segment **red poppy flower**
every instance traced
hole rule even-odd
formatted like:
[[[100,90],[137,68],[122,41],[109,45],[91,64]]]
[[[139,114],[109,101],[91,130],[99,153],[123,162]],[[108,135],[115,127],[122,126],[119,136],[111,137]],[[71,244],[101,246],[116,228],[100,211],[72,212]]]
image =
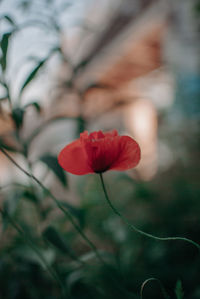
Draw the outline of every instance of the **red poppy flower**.
[[[116,170],[123,171],[135,167],[138,163],[140,159],[140,148],[135,140],[128,136],[119,136],[117,130],[112,130],[114,131],[103,133],[102,131],[94,132],[90,134],[86,131],[80,134],[80,138],[74,141],[62,149],[58,157],[58,161],[62,168],[67,171],[73,174],[80,175],[91,173],[100,173],[104,172],[108,170]]]

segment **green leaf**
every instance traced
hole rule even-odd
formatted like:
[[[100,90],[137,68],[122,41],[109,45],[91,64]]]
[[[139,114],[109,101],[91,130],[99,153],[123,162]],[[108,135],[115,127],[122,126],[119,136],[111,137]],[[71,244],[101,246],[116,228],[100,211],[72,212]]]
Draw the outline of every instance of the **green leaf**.
[[[28,76],[21,88],[19,94],[21,95],[26,86],[35,78],[38,72],[41,68],[55,52],[59,51],[61,49],[58,47],[56,47],[52,49],[51,50],[48,55],[44,59],[39,61],[38,63],[31,72]]]
[[[55,252],[51,249],[45,249],[41,248],[35,244],[34,245],[34,249],[27,245],[22,245],[24,246],[19,247],[15,250],[16,254],[22,258],[20,259],[26,260],[39,265],[40,266],[45,269],[47,264],[52,265],[55,259]],[[38,251],[41,254],[39,255],[38,256]],[[37,249],[37,253],[36,251]],[[42,259],[41,257],[42,255]]]
[[[85,211],[84,209],[75,207],[67,202],[63,201],[59,201],[62,205],[65,208],[75,217],[76,217],[79,222],[80,226],[83,228],[85,224]]]
[[[108,85],[102,83],[94,82],[92,83],[91,83],[87,86],[86,87],[84,90],[84,92],[86,92],[91,89],[110,89],[112,88]]]
[[[18,108],[19,107],[15,108],[14,108],[12,112],[12,117],[15,123],[17,129],[20,129],[21,128],[23,124],[24,112],[25,112],[24,109]]]
[[[15,192],[8,194],[7,198],[6,199],[3,204],[3,211],[4,211],[2,215],[3,215],[3,231],[5,231],[6,230],[8,226],[10,221],[9,222],[8,216],[10,215],[14,215],[16,211],[20,201],[22,197],[22,192],[19,190],[15,190]]]
[[[10,16],[6,15],[2,17],[7,20],[11,25],[16,26],[15,22],[13,20]]]
[[[53,208],[51,207],[47,207],[43,209],[40,211],[41,218],[44,220],[48,217],[49,212],[51,212]]]
[[[197,16],[199,16],[200,12],[200,1],[196,1],[195,5],[194,6],[194,11]]]
[[[50,170],[52,170],[57,177],[63,185],[64,186],[66,187],[67,185],[67,179],[64,171],[58,163],[57,158],[58,157],[48,154],[46,154],[39,158],[39,160],[46,164]]]
[[[33,102],[29,104],[30,107],[30,105],[34,107],[39,114],[41,111],[41,107],[38,102]]]
[[[179,299],[183,299],[184,298],[184,294],[182,286],[181,280],[178,280],[176,284],[175,290],[176,298]]]
[[[0,59],[1,67],[2,65],[2,70],[5,71],[7,62],[7,53],[9,42],[9,40],[12,34],[12,32],[8,32],[6,33],[2,36],[2,37],[0,45],[2,53],[2,55]]]
[[[68,289],[71,290],[76,283],[81,280],[82,280],[82,279],[84,276],[83,269],[77,269],[79,270],[75,270],[68,275],[66,281]],[[82,294],[81,297],[75,297],[78,298],[82,298]]]
[[[66,255],[66,254],[74,260],[79,261],[80,263],[80,261],[76,255],[72,250],[66,243],[66,242],[62,236],[54,227],[50,226],[42,233],[43,237],[57,249],[62,253]]]
[[[80,117],[78,117],[77,120],[76,124],[77,122],[77,136],[78,138],[80,136],[80,132],[81,133],[85,130],[86,126],[86,123],[84,118]]]
[[[41,60],[31,72],[28,76],[21,88],[20,91],[20,95],[21,95],[26,86],[33,80],[42,66],[43,66],[47,59],[42,59],[44,60]]]
[[[23,194],[23,198],[24,196],[26,200],[27,199],[31,201],[31,202],[38,203],[38,199],[36,195],[35,194],[31,189],[29,189],[31,190],[28,189],[24,190]]]
[[[33,106],[38,113],[42,112],[41,111],[41,107],[39,103],[37,102],[32,102],[24,106],[25,109],[31,106]]]
[[[8,217],[7,216],[9,207],[8,209],[8,205],[6,201],[5,201],[3,205],[3,212],[1,213],[2,215],[2,231],[5,232],[8,227],[9,223]]]
[[[86,67],[89,62],[89,60],[84,60],[82,61],[78,64],[78,65],[74,67],[74,74],[78,73],[79,71],[85,67]]]
[[[65,253],[69,251],[69,247],[66,244],[62,236],[61,235],[54,227],[50,226],[43,232],[43,237],[56,247],[58,249],[62,252]]]

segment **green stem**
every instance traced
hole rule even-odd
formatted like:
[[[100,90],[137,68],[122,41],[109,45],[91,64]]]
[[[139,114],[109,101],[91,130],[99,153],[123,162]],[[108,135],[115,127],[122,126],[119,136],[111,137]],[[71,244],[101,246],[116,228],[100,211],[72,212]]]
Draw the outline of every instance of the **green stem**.
[[[143,292],[144,288],[147,284],[148,283],[151,281],[154,281],[158,282],[159,285],[162,293],[165,299],[169,299],[169,297],[165,289],[159,279],[155,278],[148,278],[150,279],[146,279],[143,283],[141,287],[140,294],[140,298],[143,299]]]
[[[190,239],[182,237],[158,237],[153,235],[149,233],[147,233],[139,229],[129,222],[119,211],[115,208],[110,200],[107,192],[106,189],[102,173],[100,173],[100,178],[102,186],[106,200],[111,209],[113,210],[115,214],[119,216],[122,220],[123,222],[127,224],[129,228],[145,236],[156,240],[165,241],[178,240],[185,241],[194,245],[200,252],[200,245]]]
[[[74,227],[81,236],[90,247],[93,251],[100,262],[105,265],[105,263],[98,251],[96,247],[88,238],[83,232],[79,226],[74,220],[70,213],[66,210],[57,198],[52,194],[50,190],[43,185],[34,175],[30,173],[25,170],[3,149],[5,148],[0,147],[0,149],[7,158],[19,169],[26,175],[31,178],[48,194],[57,206],[70,221]]]
[[[2,215],[2,216],[6,217],[14,229],[21,235],[23,239],[36,254],[42,262],[52,278],[55,279],[60,287],[63,293],[63,298],[65,298],[65,288],[63,284],[55,270],[51,267],[43,256],[40,251],[34,244],[32,241],[27,235],[19,226],[13,219],[9,214],[1,209],[0,212]]]

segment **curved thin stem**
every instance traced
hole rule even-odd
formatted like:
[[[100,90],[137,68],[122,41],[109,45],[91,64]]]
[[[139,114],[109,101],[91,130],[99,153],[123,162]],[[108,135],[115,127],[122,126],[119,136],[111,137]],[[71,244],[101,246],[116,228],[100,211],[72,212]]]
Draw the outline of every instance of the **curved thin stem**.
[[[60,287],[63,293],[63,297],[65,298],[65,288],[57,273],[48,263],[40,251],[34,244],[32,241],[24,231],[19,226],[7,212],[0,209],[0,213],[3,214],[1,215],[7,218],[9,222],[16,231],[21,235],[23,239],[36,254],[42,262],[52,278],[55,279]]]
[[[75,221],[71,215],[63,206],[57,198],[52,194],[50,190],[43,185],[34,175],[28,172],[19,165],[4,149],[5,148],[0,147],[0,149],[7,158],[19,169],[26,175],[35,181],[51,198],[57,206],[69,220],[77,231],[85,241],[90,247],[93,251],[100,262],[105,265],[105,263],[98,251],[96,247],[88,238],[83,232],[79,226]]]
[[[96,256],[101,263],[105,264],[95,245],[88,238],[83,232],[77,223],[76,223],[71,215],[62,205],[53,195],[51,195],[52,199],[53,199],[57,206],[68,218],[74,227],[81,236],[85,241],[91,248],[94,252]],[[47,188],[46,192],[48,190],[50,192]]]
[[[115,214],[119,216],[123,221],[123,222],[127,224],[129,228],[130,228],[138,233],[139,233],[145,236],[156,240],[165,241],[178,240],[187,242],[193,244],[200,252],[200,245],[194,241],[190,239],[182,237],[158,237],[153,235],[149,233],[147,233],[139,229],[128,221],[114,206],[110,200],[107,192],[106,189],[102,173],[99,173],[102,186],[106,200],[111,209],[113,210]]]
[[[142,284],[140,292],[140,299],[143,299],[143,294],[144,288],[147,284],[148,283],[152,281],[154,281],[158,282],[159,285],[162,293],[165,299],[169,299],[169,297],[164,287],[160,281],[159,279],[155,278],[148,278],[150,279],[146,279]]]

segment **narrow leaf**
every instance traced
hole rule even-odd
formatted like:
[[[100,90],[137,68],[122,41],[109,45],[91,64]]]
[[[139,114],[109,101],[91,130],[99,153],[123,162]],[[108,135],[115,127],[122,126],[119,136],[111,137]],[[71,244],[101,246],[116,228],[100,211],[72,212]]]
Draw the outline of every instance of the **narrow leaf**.
[[[13,32],[8,32],[4,34],[1,40],[0,47],[1,47],[2,55],[0,59],[1,67],[2,65],[2,70],[5,71],[7,62],[7,53],[9,42],[9,38],[11,37],[12,33]]]
[[[84,60],[82,61],[76,66],[75,66],[74,70],[74,74],[75,74],[85,67],[86,67],[89,62],[88,60]]]
[[[42,112],[41,111],[41,107],[38,102],[32,102],[26,105],[25,105],[24,109],[25,107],[25,109],[31,106],[33,106],[38,113]]]
[[[69,251],[69,247],[66,244],[63,238],[56,229],[51,226],[49,226],[43,233],[43,237],[46,239],[58,249],[62,252],[65,253]]]
[[[77,137],[78,139],[78,135],[79,137],[81,132],[82,133],[85,129],[86,125],[86,123],[85,119],[80,116],[80,117],[77,118],[77,123],[76,121],[77,127]]]
[[[60,201],[60,202],[64,208],[65,207],[68,211],[69,210],[70,213],[78,220],[81,227],[83,228],[85,224],[85,213],[84,209],[80,208],[78,208],[72,205],[65,201]]]
[[[35,193],[30,189],[31,190],[27,189],[23,192],[23,197],[26,199],[31,201],[35,203],[38,203],[38,199]]]
[[[20,108],[17,108],[13,109],[12,113],[12,117],[15,123],[17,129],[21,128],[23,124],[24,112],[26,112],[22,109]]]
[[[4,233],[7,229],[9,224],[8,216],[7,218],[8,210],[8,205],[6,200],[3,205],[3,213],[1,213],[2,215],[2,230]]]
[[[26,86],[34,79],[40,69],[48,60],[54,53],[60,50],[60,48],[58,47],[54,47],[56,48],[52,48],[47,56],[47,57],[40,61],[38,63],[28,76],[21,88],[20,91],[20,95],[21,95]]]
[[[67,179],[64,171],[60,166],[58,163],[57,158],[58,157],[48,154],[41,157],[40,156],[40,161],[41,161],[47,165],[50,170],[52,170],[57,177],[64,186],[67,186]]]
[[[36,65],[36,66],[31,72],[28,76],[21,88],[20,91],[20,95],[21,95],[26,86],[34,79],[40,69],[44,64],[46,61],[46,59],[45,59],[41,61]]]
[[[86,87],[84,90],[84,92],[87,92],[88,90],[95,89],[110,89],[112,88],[108,85],[101,83],[94,82],[92,83],[91,83],[87,86]]]
[[[22,197],[22,192],[18,190],[14,190],[16,191],[9,194],[8,194],[6,199],[3,203],[3,209],[4,213],[2,214],[3,218],[3,230],[4,232],[7,228],[9,224],[9,221],[8,216],[11,215],[11,216],[14,215],[17,209],[19,203]]]
[[[16,250],[17,255],[21,257],[24,260],[30,261],[30,262],[38,265],[45,269],[47,268],[47,264],[50,265],[54,262],[55,258],[55,254],[53,250],[51,249],[44,249],[34,244],[34,249],[27,245],[19,246],[18,247]]]
[[[184,298],[184,294],[182,285],[181,280],[178,280],[176,284],[175,290],[176,298],[179,299],[183,299]]]
[[[6,15],[2,18],[5,18],[11,25],[15,26],[15,23],[11,17],[7,15]]]
[[[78,261],[82,263],[76,255],[72,250],[66,243],[66,242],[62,236],[56,229],[51,226],[49,226],[43,233],[43,237],[56,248],[61,252],[66,255],[67,254],[74,260]]]
[[[35,108],[38,113],[42,112],[41,111],[41,107],[38,102],[33,102],[29,105],[31,105]]]

